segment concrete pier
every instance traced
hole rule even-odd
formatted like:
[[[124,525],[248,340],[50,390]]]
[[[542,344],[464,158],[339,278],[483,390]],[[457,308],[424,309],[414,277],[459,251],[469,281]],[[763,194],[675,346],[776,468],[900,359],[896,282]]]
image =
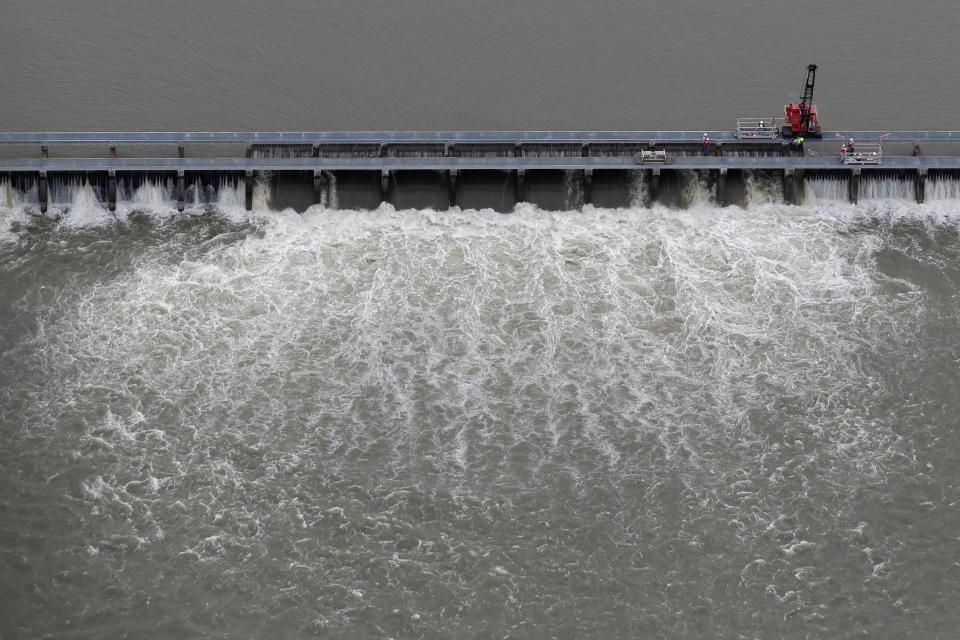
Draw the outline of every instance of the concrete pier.
[[[725,167],[719,170],[716,181],[716,193],[715,197],[717,206],[725,206],[727,202],[726,190],[727,186],[727,177],[728,171]]]
[[[799,205],[803,203],[804,193],[804,175],[802,170],[792,169],[786,169],[783,174],[783,187],[784,201],[790,204]]]
[[[919,169],[916,171],[914,185],[915,199],[918,204],[924,203],[925,199],[927,173],[927,169]]]
[[[448,207],[451,208],[457,206],[457,187],[458,171],[454,169],[455,170],[447,170],[446,174],[447,180],[448,202]]]
[[[850,203],[857,204],[859,199],[860,180],[861,174],[861,169],[858,167],[852,170],[849,177],[848,186],[848,198]]]
[[[116,171],[108,171],[107,192],[108,210],[112,212],[116,211],[117,197],[117,182]]]
[[[179,212],[183,212],[185,208],[185,176],[183,170],[178,170],[176,180],[176,195],[177,209]]]
[[[48,180],[47,171],[41,171],[38,176],[38,202],[41,213],[47,213],[49,201]]]

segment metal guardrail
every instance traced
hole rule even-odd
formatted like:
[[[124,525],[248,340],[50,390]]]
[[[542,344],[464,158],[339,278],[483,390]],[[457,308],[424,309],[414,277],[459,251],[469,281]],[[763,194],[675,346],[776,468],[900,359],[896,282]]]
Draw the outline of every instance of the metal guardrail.
[[[739,118],[736,123],[735,136],[739,139],[776,139],[779,135],[779,131],[775,123],[774,118]]]
[[[692,131],[354,131],[326,131],[226,132],[0,132],[0,144],[179,144],[212,143],[274,144],[383,143],[406,143],[441,142],[453,144],[461,143],[614,142],[700,142],[702,130]],[[736,140],[732,131],[708,131],[709,136],[715,140]]]
[[[275,144],[288,143],[311,144],[363,142],[446,142],[454,144],[461,142],[507,142],[701,142],[704,129],[690,131],[391,131],[333,132],[314,131],[288,132],[0,132],[0,144],[161,144],[218,143]],[[839,132],[823,131],[824,139],[834,134],[857,139],[876,139],[884,134],[886,142],[960,142],[960,131],[851,131]],[[735,131],[707,131],[708,137],[714,141],[733,141],[738,139]]]
[[[841,163],[845,165],[877,165],[881,164],[883,156],[881,143],[860,142],[856,144],[852,151],[845,146],[841,147],[840,158]]]

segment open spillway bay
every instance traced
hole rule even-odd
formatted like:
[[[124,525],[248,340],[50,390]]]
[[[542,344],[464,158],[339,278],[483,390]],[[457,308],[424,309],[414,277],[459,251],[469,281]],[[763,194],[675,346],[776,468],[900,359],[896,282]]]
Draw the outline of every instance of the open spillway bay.
[[[552,214],[521,207],[511,217],[481,212],[256,212],[248,222],[211,217],[128,220],[96,227],[43,220],[4,226],[0,252],[0,633],[6,637],[329,637],[333,638],[678,637],[949,637],[957,621],[953,595],[958,585],[958,398],[960,250],[955,203],[926,206],[879,203],[862,206],[594,210]]]

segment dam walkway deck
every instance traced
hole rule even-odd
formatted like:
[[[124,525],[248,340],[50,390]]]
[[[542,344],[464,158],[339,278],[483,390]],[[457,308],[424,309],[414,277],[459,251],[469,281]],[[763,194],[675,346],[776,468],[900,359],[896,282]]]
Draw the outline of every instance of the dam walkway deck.
[[[884,156],[877,165],[842,165],[835,156],[780,156],[758,157],[722,156],[683,156],[670,158],[669,162],[640,164],[631,157],[605,157],[382,157],[360,158],[92,158],[18,159],[0,160],[0,172],[188,171],[197,172],[288,171],[378,171],[511,170],[621,170],[638,169],[687,170],[855,170],[960,170],[960,156]]]
[[[547,142],[587,143],[620,142],[644,143],[673,142],[700,143],[704,132],[715,142],[745,142],[736,137],[733,131],[695,131],[428,131],[298,132],[0,132],[0,144],[164,144],[211,143],[274,144],[370,143],[502,143]],[[823,141],[840,137],[851,137],[862,141],[876,140],[883,136],[886,142],[960,142],[960,131],[825,131],[822,135]],[[762,143],[770,140],[757,140]]]

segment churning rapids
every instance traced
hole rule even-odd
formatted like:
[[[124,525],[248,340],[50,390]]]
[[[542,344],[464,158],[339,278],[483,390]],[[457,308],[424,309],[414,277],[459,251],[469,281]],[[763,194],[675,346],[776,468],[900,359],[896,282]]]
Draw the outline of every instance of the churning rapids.
[[[960,585],[960,369],[960,203],[871,202],[858,206],[820,201],[808,206],[649,208],[550,213],[522,205],[511,215],[472,211],[333,211],[182,214],[125,212],[119,222],[92,203],[48,220],[14,208],[0,211],[0,637],[607,638],[690,638],[951,637],[957,630],[956,594]]]

